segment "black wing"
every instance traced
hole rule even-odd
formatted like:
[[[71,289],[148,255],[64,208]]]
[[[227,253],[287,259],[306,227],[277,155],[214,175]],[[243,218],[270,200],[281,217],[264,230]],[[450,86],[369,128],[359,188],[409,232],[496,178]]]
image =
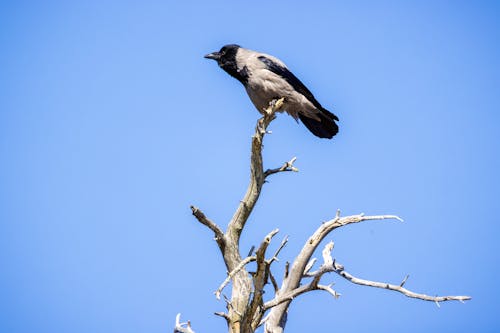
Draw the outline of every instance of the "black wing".
[[[259,56],[258,59],[264,63],[270,71],[280,76],[286,80],[296,91],[303,95],[318,109],[324,112],[329,115],[331,119],[338,120],[337,116],[325,109],[320,104],[309,90],[296,76],[285,67],[264,56]]]

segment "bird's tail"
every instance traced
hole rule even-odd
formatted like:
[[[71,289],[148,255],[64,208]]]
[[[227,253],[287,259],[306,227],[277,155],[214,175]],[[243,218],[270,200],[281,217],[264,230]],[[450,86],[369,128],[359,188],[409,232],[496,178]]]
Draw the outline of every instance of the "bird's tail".
[[[318,137],[322,138],[326,138],[330,139],[338,133],[338,126],[335,121],[340,119],[336,116],[327,110],[322,108],[317,115],[320,119],[319,121],[312,118],[307,117],[304,115],[299,113],[299,117],[302,122],[312,133]]]

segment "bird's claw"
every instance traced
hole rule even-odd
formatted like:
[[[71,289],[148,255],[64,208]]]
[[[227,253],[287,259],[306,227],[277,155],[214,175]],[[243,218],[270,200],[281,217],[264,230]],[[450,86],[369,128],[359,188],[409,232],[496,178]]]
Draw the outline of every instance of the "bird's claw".
[[[283,97],[282,97],[278,99],[274,99],[269,102],[269,106],[266,110],[265,108],[265,112],[268,116],[281,109],[283,106],[285,98]]]

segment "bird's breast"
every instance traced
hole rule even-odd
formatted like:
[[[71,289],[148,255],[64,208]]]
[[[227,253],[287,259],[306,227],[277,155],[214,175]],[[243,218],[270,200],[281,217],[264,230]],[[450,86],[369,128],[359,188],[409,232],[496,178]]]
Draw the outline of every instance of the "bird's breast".
[[[265,108],[267,108],[271,100],[283,97],[289,101],[292,92],[291,87],[285,80],[281,79],[274,74],[268,71],[263,70],[258,73],[252,73],[249,77],[246,86],[246,90],[251,100],[261,114]]]

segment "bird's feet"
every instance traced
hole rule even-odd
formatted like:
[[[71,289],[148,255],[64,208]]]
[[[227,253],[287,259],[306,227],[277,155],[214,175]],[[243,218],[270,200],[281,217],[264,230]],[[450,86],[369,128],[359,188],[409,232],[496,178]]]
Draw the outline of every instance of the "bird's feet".
[[[269,104],[268,108],[264,110],[265,114],[268,116],[272,115],[275,112],[281,110],[282,106],[283,107],[285,99],[286,98],[282,97],[280,98],[276,98],[270,101]]]
[[[270,101],[268,107],[264,109],[262,113],[263,117],[259,120],[257,126],[258,132],[262,135],[266,134],[267,133],[272,133],[269,131],[267,131],[267,127],[272,120],[276,118],[275,112],[280,111],[280,110],[283,106],[285,99],[284,97],[280,98],[276,98]]]

